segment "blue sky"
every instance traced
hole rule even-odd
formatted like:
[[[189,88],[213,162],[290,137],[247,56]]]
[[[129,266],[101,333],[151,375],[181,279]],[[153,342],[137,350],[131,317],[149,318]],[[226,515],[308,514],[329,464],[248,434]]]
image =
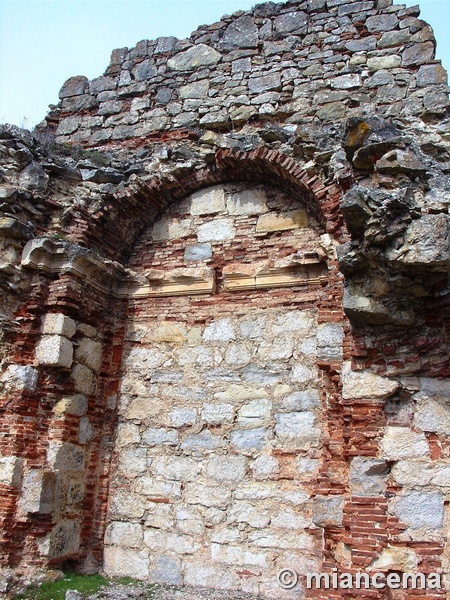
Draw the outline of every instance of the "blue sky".
[[[0,0],[0,123],[8,122],[31,128],[45,117],[49,104],[58,102],[58,92],[65,80],[74,75],[84,75],[91,79],[102,74],[107,67],[112,49],[126,46],[131,48],[140,40],[172,35],[184,39],[201,24],[210,24],[237,10],[247,10],[261,0],[20,0]],[[450,20],[450,0],[421,0],[422,18],[433,26],[438,43],[437,58],[441,58],[445,67],[450,71],[450,37],[448,31]],[[418,0],[404,0],[407,6],[413,6]]]

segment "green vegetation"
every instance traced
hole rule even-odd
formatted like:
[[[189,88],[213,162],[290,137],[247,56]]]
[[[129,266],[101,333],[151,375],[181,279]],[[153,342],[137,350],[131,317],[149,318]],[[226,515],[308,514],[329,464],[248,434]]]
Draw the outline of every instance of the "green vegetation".
[[[108,580],[98,574],[90,575],[82,575],[74,573],[66,573],[64,578],[51,582],[44,582],[40,587],[30,589],[24,594],[17,596],[17,600],[65,600],[65,595],[67,590],[76,590],[84,594],[90,594],[94,593],[103,585],[108,584]]]
[[[83,575],[72,572],[67,572],[62,579],[55,581],[42,583],[39,587],[32,587],[23,594],[15,596],[14,600],[65,600],[65,595],[68,590],[75,590],[81,593],[85,597],[97,593],[102,586],[107,586],[111,584],[130,585],[135,586],[144,587],[146,591],[146,600],[154,599],[154,594],[157,587],[155,584],[147,584],[133,579],[129,577],[113,578],[106,578],[98,574],[90,575]]]

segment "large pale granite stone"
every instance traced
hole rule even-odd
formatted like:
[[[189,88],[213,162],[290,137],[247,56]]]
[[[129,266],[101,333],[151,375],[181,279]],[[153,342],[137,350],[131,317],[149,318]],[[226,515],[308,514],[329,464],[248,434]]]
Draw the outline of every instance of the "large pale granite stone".
[[[176,55],[168,60],[167,64],[169,69],[177,71],[183,71],[192,70],[201,67],[213,65],[217,64],[221,59],[221,54],[214,49],[204,44],[198,44]]]
[[[265,398],[255,400],[243,405],[238,412],[237,425],[244,428],[260,427],[268,425],[271,417],[272,402]]]
[[[67,338],[71,338],[76,333],[77,327],[75,321],[66,315],[59,313],[47,313],[42,319],[42,334],[49,334],[65,336]]]
[[[376,399],[384,399],[393,395],[399,389],[399,383],[397,382],[366,371],[352,371],[350,362],[345,362],[342,368],[342,375],[343,389],[342,387],[343,398],[347,400],[371,398]]]
[[[32,392],[36,390],[39,374],[37,369],[29,365],[18,365],[14,364],[8,366],[1,376],[0,380],[4,386],[5,392],[14,392],[27,391]]]
[[[75,353],[75,360],[79,362],[95,372],[98,372],[101,366],[102,358],[102,346],[100,342],[97,342],[87,337],[86,337],[79,340]]]
[[[201,416],[204,421],[211,425],[221,425],[225,423],[230,423],[233,421],[234,413],[234,408],[232,404],[222,403],[205,403],[203,406]]]
[[[306,212],[302,209],[296,211],[292,211],[287,213],[275,213],[271,212],[260,216],[257,223],[256,228],[256,232],[267,232],[292,230],[309,226],[308,225],[308,218]]]
[[[36,359],[40,365],[58,367],[71,367],[73,360],[73,344],[66,338],[59,335],[45,335],[40,340],[36,348]]]
[[[74,381],[75,390],[86,396],[94,393],[95,389],[95,376],[93,372],[87,367],[79,363],[74,366],[72,370],[71,376]]]
[[[417,433],[406,427],[386,427],[385,433],[381,441],[380,445],[382,457],[387,460],[397,460],[419,458],[429,456],[429,447],[424,433]]]
[[[386,461],[378,459],[366,457],[354,457],[351,462],[350,471],[350,483],[353,494],[359,496],[381,496],[386,490],[386,480],[389,475],[390,470]]]
[[[76,394],[76,395],[64,397],[55,405],[54,410],[55,415],[63,415],[68,414],[81,417],[86,413],[88,407],[88,403],[86,397],[81,394]]]
[[[76,555],[79,550],[80,544],[80,533],[81,529],[79,521],[64,519],[57,524],[52,530],[43,540],[39,542],[39,547],[41,554],[51,559],[59,559],[65,557],[69,557],[72,555]]]
[[[57,494],[55,473],[51,471],[39,469],[30,469],[24,476],[20,500],[18,505],[19,509],[22,514],[48,515],[51,514],[59,499]]]
[[[317,424],[315,413],[308,411],[302,412],[280,413],[274,415],[277,423],[275,427],[275,433],[280,443],[289,447],[308,449],[319,445],[321,435],[321,431]]]
[[[23,460],[22,458],[15,456],[2,456],[0,459],[0,484],[16,487],[20,486],[22,480]]]
[[[403,547],[388,547],[383,550],[378,558],[371,564],[371,568],[378,571],[387,570],[393,570],[407,572],[416,568],[418,563],[418,558],[414,550]]]
[[[195,216],[220,213],[225,211],[225,194],[223,186],[214,186],[198,191],[191,195],[190,200],[190,211],[191,215],[197,215]]]
[[[434,530],[443,528],[444,516],[444,498],[441,492],[422,492],[415,491],[396,497],[391,503],[389,509],[391,513],[395,515],[412,530],[419,529],[429,529]]]
[[[51,441],[47,451],[47,461],[52,468],[59,470],[83,470],[85,465],[85,452],[83,448],[74,444],[67,442]]]
[[[164,241],[186,237],[190,234],[191,228],[191,219],[180,219],[172,217],[163,217],[152,227],[152,239],[155,241]]]
[[[230,215],[253,215],[265,213],[268,211],[266,194],[263,189],[254,188],[252,189],[246,189],[230,194],[227,200],[227,210]]]
[[[338,526],[342,525],[343,515],[343,508],[344,500],[342,496],[315,496],[313,503],[313,513],[312,520],[315,525],[319,527],[323,527]]]
[[[149,566],[150,562],[147,550],[141,550],[111,546],[106,546],[104,550],[103,563],[103,569],[106,575],[113,577],[130,577],[142,580],[148,579],[149,573]]]
[[[117,521],[113,521],[108,526],[105,533],[105,544],[120,546],[128,548],[141,548],[143,541],[143,530],[142,525],[135,523],[129,523]]]
[[[247,464],[247,459],[242,456],[232,456],[234,455],[222,456],[218,456],[209,457],[206,467],[206,473],[209,478],[213,479],[222,484],[230,484],[239,482],[245,477]]]
[[[234,239],[236,232],[232,219],[223,218],[221,219],[216,219],[202,224],[198,227],[197,234],[198,242],[220,242]]]

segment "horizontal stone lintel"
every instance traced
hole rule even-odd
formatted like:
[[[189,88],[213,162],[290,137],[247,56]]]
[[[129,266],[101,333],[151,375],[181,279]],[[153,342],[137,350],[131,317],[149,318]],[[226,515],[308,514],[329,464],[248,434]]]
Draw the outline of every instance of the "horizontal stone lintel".
[[[274,269],[264,273],[260,273],[252,276],[236,273],[234,274],[224,275],[224,291],[231,291],[255,289],[275,288],[284,287],[291,287],[299,285],[310,285],[317,284],[327,280],[327,270],[325,266],[318,266],[310,267],[302,266],[297,268],[281,269]]]
[[[315,285],[327,280],[327,265],[319,260],[319,255],[312,252],[296,258],[294,263],[290,258],[271,267],[266,264],[256,265],[227,265],[223,274],[224,281],[222,289],[217,289],[215,273],[211,268],[189,269],[174,269],[170,271],[161,271],[161,276],[154,270],[144,278],[133,273],[118,263],[102,259],[89,250],[70,243],[58,242],[49,238],[35,238],[25,246],[22,258],[22,265],[32,269],[54,274],[61,273],[70,273],[100,291],[118,298],[134,298],[213,294],[219,291],[234,291],[289,287],[300,285]]]
[[[156,297],[205,294],[212,294],[215,290],[215,282],[201,281],[178,283],[177,282],[163,282],[159,285],[142,285],[144,286],[129,284],[125,285],[120,288],[117,295],[122,298],[128,297],[132,298],[149,297]]]

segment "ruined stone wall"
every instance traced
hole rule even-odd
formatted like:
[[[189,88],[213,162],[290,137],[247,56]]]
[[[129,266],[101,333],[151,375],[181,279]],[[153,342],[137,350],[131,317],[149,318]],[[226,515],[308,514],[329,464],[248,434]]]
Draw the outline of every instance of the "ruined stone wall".
[[[260,5],[199,29],[188,41],[164,38],[114,52],[105,75],[92,81],[76,76],[63,85],[60,98],[35,136],[13,127],[0,128],[0,267],[1,317],[0,540],[3,589],[16,578],[68,563],[90,572],[100,569],[159,581],[246,590],[269,597],[344,597],[343,590],[305,591],[306,571],[440,571],[448,589],[449,376],[449,223],[450,151],[447,77],[434,55],[435,39],[416,9],[374,1],[314,0]],[[299,587],[290,592],[277,588],[276,571],[287,566],[300,572]],[[443,598],[445,589],[426,591],[427,598]],[[360,597],[386,597],[373,589]]]

